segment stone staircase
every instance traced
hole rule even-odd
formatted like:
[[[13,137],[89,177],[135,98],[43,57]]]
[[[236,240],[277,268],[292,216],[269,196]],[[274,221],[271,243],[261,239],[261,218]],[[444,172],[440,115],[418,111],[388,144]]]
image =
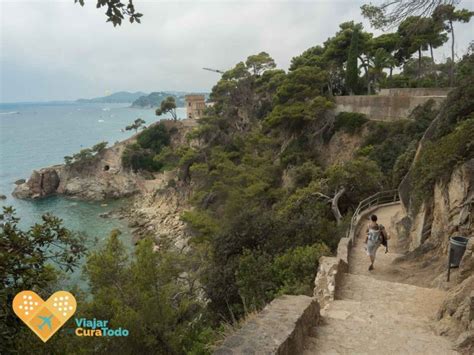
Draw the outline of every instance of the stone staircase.
[[[321,321],[312,331],[312,335],[305,343],[304,354],[444,354],[456,354],[449,339],[435,334],[432,327],[436,313],[445,295],[445,291],[389,281],[393,272],[392,261],[401,254],[396,253],[397,247],[395,238],[392,239],[389,245],[392,251],[385,255],[383,246],[379,249],[374,271],[368,272],[369,261],[364,251],[365,228],[361,228],[350,254],[349,261],[349,272],[343,275],[336,293],[336,299],[321,310]],[[380,208],[375,211],[379,218],[379,222],[386,226],[390,226],[390,220],[397,212],[400,206],[396,204]]]

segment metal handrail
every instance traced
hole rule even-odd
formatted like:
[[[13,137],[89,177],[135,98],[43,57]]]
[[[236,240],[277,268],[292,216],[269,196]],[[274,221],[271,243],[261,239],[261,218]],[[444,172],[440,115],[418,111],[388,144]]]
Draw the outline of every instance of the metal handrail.
[[[394,189],[395,190],[391,190],[381,191],[376,193],[361,201],[356,209],[353,214],[348,232],[347,237],[351,239],[351,242],[354,242],[354,238],[355,230],[356,226],[359,221],[360,215],[368,208],[381,205],[383,204],[396,202],[400,200],[398,190]]]

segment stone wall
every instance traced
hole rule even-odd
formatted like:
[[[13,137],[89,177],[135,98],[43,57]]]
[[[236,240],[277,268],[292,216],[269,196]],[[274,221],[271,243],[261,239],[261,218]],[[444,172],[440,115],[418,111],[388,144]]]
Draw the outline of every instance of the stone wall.
[[[389,89],[381,89],[378,95],[381,96],[442,96],[446,97],[448,93],[453,89],[451,88],[391,88]]]
[[[341,238],[338,245],[336,257],[328,257],[324,256],[319,259],[319,265],[315,281],[314,296],[322,308],[326,307],[331,302],[335,299],[336,293],[344,273],[348,272],[348,263],[350,250],[352,246],[352,240],[349,238]]]
[[[336,106],[335,110],[336,114],[342,112],[353,112],[362,113],[366,115],[368,119],[382,121],[393,121],[408,118],[411,111],[419,105],[421,105],[431,99],[438,105],[445,100],[446,96],[414,96],[398,95],[394,96],[376,95],[356,95],[352,96],[335,96]]]
[[[308,336],[310,331],[319,321],[319,305],[315,299],[307,296],[294,296],[284,295],[274,300],[256,315],[247,319],[243,326],[238,330],[226,338],[220,347],[215,350],[214,354],[224,355],[225,354],[273,354],[290,355],[302,353],[304,340]]]

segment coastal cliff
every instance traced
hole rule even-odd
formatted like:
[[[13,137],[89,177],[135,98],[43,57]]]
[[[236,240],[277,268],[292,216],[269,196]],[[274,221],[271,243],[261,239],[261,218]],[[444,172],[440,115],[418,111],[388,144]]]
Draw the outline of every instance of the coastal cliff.
[[[99,200],[114,199],[131,196],[135,194],[148,192],[158,173],[136,172],[131,169],[124,168],[122,161],[122,156],[126,147],[136,142],[137,134],[130,138],[115,144],[111,147],[102,150],[90,159],[69,164],[56,165],[33,171],[29,179],[17,185],[12,194],[16,197],[22,199],[38,199],[57,194],[81,200]],[[161,121],[171,133],[170,147],[174,148],[187,144],[186,136],[197,123],[191,120],[174,121],[170,120]]]
[[[91,159],[84,163],[65,164],[48,167],[33,171],[29,179],[18,184],[13,192],[14,196],[21,199],[39,199],[54,195],[61,195],[74,199],[99,201],[134,196],[127,208],[122,210],[120,214],[127,218],[133,231],[135,242],[146,236],[152,236],[158,249],[164,239],[171,236],[174,247],[182,251],[190,237],[190,232],[180,217],[183,212],[190,209],[189,200],[193,187],[180,181],[177,170],[173,169],[162,172],[135,172],[131,169],[124,168],[122,162],[122,155],[127,146],[136,142],[137,135],[103,150]],[[174,121],[170,120],[161,120],[171,134],[170,145],[173,149],[197,143],[186,139],[188,134],[198,123],[193,120]]]
[[[75,163],[68,165],[64,164],[44,168],[33,172],[29,179],[25,182],[16,186],[12,196],[22,199],[36,199],[45,197],[56,194],[60,194],[72,198],[87,200],[100,200],[118,198],[130,196],[140,191],[140,187],[143,177],[130,171],[123,169],[121,163],[121,156],[126,145],[132,142],[134,138],[118,143],[111,147],[105,149],[99,153],[92,159],[84,163]]]

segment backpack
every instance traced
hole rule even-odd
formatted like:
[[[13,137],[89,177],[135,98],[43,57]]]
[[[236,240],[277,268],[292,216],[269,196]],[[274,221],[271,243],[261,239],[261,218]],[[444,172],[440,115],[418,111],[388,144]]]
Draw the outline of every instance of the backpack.
[[[385,253],[388,253],[388,237],[387,237],[385,229],[382,227],[384,226],[380,226],[380,232],[381,244],[386,248]]]

